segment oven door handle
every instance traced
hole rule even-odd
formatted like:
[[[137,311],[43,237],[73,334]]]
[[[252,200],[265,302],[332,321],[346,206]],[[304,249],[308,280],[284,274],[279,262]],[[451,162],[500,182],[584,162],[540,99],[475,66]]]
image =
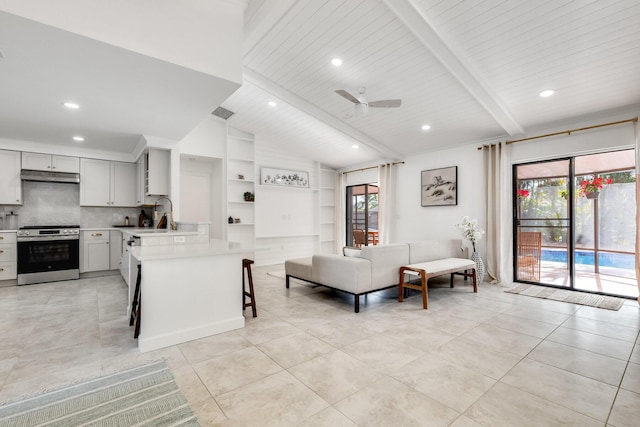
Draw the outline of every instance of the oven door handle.
[[[17,243],[40,242],[44,242],[49,241],[51,242],[63,240],[79,240],[79,235],[60,235],[62,236],[48,237],[39,237],[35,236],[31,237],[24,237],[18,238]]]

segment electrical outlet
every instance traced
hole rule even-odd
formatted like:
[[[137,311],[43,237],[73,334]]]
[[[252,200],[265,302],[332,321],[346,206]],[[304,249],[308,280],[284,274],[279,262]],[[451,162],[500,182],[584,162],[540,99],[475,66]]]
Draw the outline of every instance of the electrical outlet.
[[[174,236],[174,243],[185,243],[186,239],[185,236]]]

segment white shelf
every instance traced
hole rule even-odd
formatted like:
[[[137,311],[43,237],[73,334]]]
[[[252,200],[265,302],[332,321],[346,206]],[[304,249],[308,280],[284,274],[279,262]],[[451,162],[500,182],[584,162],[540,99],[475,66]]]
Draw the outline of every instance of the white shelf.
[[[244,179],[231,178],[227,180],[230,182],[237,183],[243,183],[254,184],[254,180]]]
[[[231,157],[227,159],[229,160],[228,161],[242,162],[249,163],[254,163],[254,159],[240,158],[235,158]]]
[[[272,235],[256,236],[256,239],[268,239],[287,238],[308,237],[315,237],[319,236],[319,233],[308,234],[304,233],[302,234],[298,234],[276,235]]]
[[[230,204],[253,204],[256,202],[240,201],[233,201],[231,200],[227,202]]]
[[[298,187],[294,186],[286,186],[270,185],[260,184],[259,187],[261,189],[278,190],[291,191],[289,190],[301,191],[305,191],[316,192],[320,190],[317,188]]]
[[[231,226],[253,226],[256,224],[252,223],[229,223],[226,225]]]

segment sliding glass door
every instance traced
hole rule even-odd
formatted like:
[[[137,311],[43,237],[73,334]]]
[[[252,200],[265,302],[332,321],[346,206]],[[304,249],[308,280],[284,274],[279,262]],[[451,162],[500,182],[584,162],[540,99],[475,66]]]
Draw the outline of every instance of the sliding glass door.
[[[370,184],[364,185],[348,186],[346,190],[347,197],[346,228],[346,241],[348,246],[352,246],[359,247],[369,245],[374,245],[378,243],[378,186]]]
[[[514,165],[514,280],[598,293],[631,297],[637,297],[638,290],[635,280],[635,158],[634,149],[518,165]]]

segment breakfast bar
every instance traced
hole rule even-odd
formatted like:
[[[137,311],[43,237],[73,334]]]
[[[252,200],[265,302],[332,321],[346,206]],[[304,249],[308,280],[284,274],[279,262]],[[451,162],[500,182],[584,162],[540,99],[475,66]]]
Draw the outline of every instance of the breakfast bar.
[[[138,346],[142,353],[244,327],[244,320],[242,308],[242,260],[247,248],[239,244],[221,240],[212,239],[209,243],[181,245],[136,246],[130,248],[131,256],[141,263],[141,322]]]

